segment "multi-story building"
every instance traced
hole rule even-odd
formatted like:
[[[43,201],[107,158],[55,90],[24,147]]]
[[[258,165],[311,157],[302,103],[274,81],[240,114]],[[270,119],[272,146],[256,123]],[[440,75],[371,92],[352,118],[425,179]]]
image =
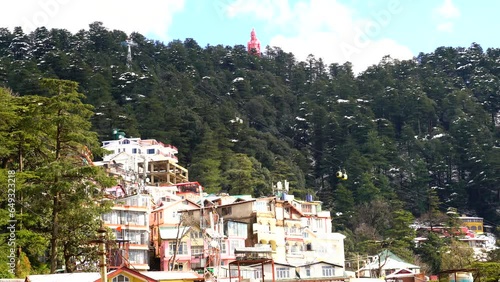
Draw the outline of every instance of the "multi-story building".
[[[343,235],[332,232],[330,211],[322,211],[322,202],[313,200],[309,194],[305,201],[295,199],[293,195],[287,195],[289,183],[277,183],[273,197],[253,198],[249,195],[230,196],[226,194],[214,196],[204,194],[202,186],[196,182],[189,182],[187,169],[177,164],[177,148],[152,140],[142,140],[138,138],[122,138],[117,140],[104,141],[102,147],[112,152],[94,164],[106,167],[108,173],[118,179],[119,185],[108,190],[109,197],[116,203],[111,212],[103,216],[105,224],[114,230],[118,248],[111,253],[117,268],[124,265],[140,270],[148,270],[149,251],[158,260],[161,270],[203,270],[205,275],[219,275],[221,270],[237,260],[237,251],[246,248],[266,249],[271,260],[284,268],[303,267],[306,274],[312,269],[322,269],[332,276],[339,275],[333,270],[324,270],[344,265]],[[266,270],[262,269],[253,271],[257,273]],[[313,277],[321,277],[316,272]]]
[[[140,138],[126,138],[124,137],[117,140],[111,140],[103,141],[103,148],[111,152],[103,158],[103,161],[108,161],[113,159],[115,155],[123,152],[143,158],[149,157],[154,160],[172,160],[173,163],[178,163],[178,158],[174,155],[178,153],[178,149],[174,146],[165,144],[156,140],[152,139],[147,139],[143,140]]]
[[[316,273],[319,269],[328,274],[329,277],[339,277],[343,275],[344,255],[344,235],[332,232],[330,212],[321,210],[321,202],[314,201],[310,198],[306,201],[295,200],[293,196],[283,193],[278,197],[251,198],[244,196],[233,197],[232,203],[227,197],[209,197],[204,199],[202,207],[198,209],[182,211],[188,217],[199,219],[203,209],[203,215],[210,217],[213,223],[221,219],[226,224],[220,244],[219,258],[221,267],[236,262],[236,250],[268,246],[270,258],[278,265],[287,265],[291,269],[301,266],[310,277],[321,277],[323,273]],[[191,247],[187,246],[186,253],[199,247],[193,247],[193,236],[191,235]],[[255,265],[255,276],[262,272]],[[211,249],[205,241],[204,250]],[[212,228],[205,228],[205,233],[210,233]],[[282,273],[284,266],[274,271]],[[199,233],[199,229],[190,229],[194,231]],[[264,271],[270,271],[267,265]],[[191,267],[195,266],[192,259]],[[278,277],[283,274],[275,273]],[[293,272],[291,277],[295,277]]]
[[[113,140],[103,141],[103,148],[111,153],[104,156],[103,160],[95,163],[97,165],[104,166],[110,174],[120,176],[127,181],[138,181],[140,178],[146,185],[168,185],[188,182],[188,170],[178,164],[178,158],[174,155],[179,152],[175,146],[164,144],[153,139],[142,140],[139,138],[124,138],[117,140]]]
[[[132,267],[138,270],[148,270],[149,238],[150,229],[149,228],[149,213],[152,203],[148,194],[134,194],[134,195],[118,197],[114,199],[115,203],[110,212],[103,215],[103,220],[105,225],[113,230],[115,239],[117,244],[110,252],[109,260],[111,268],[118,268],[122,266]]]
[[[117,140],[103,141],[103,148],[109,150],[110,154],[104,156],[102,161],[93,164],[105,167],[108,174],[117,178],[119,185],[107,189],[108,197],[115,202],[111,212],[103,215],[104,224],[114,230],[116,243],[109,252],[110,269],[125,266],[140,270],[149,270],[149,250],[155,250],[155,244],[158,240],[151,241],[150,212],[169,195],[174,197],[178,189],[173,189],[172,185],[188,181],[188,170],[177,164],[178,160],[175,155],[178,151],[176,147],[164,144],[153,139],[143,140],[139,138],[126,138],[122,136]],[[158,235],[158,228],[156,228],[153,233]],[[176,200],[183,199],[178,196]]]
[[[159,206],[151,212],[151,226],[152,241],[155,257],[159,258],[161,270],[177,270],[190,269],[190,262],[191,258],[188,251],[191,242],[189,241],[190,232],[193,227],[192,222],[187,222],[181,218],[180,210],[198,209],[200,206],[188,199],[180,199],[173,201],[162,201]]]
[[[477,234],[484,234],[483,218],[479,217],[475,217],[462,215],[463,216],[458,217],[458,219],[462,222],[462,226],[466,227],[473,232]]]
[[[301,211],[303,215],[301,219],[302,233],[304,240],[304,244],[302,248],[304,256],[305,262],[309,263],[317,261],[323,261],[338,265],[344,265],[345,261],[344,248],[344,242],[345,236],[339,233],[332,233],[332,221],[330,211],[322,211],[322,202],[313,200],[311,195],[306,195],[307,201],[300,201],[292,198],[291,202],[294,207]]]
[[[221,202],[221,198],[212,196],[211,200],[205,199],[196,206],[186,204],[183,208],[177,205],[177,215],[181,214],[174,226],[160,226],[159,231],[161,264],[163,270],[173,269],[192,269],[202,271],[209,269],[213,272],[218,270],[219,266],[223,266],[236,259],[234,249],[244,247],[248,236],[248,224],[244,222],[231,220],[232,213],[248,216],[252,210],[252,201],[240,201],[224,205],[220,209],[216,203]],[[191,202],[186,194],[180,193],[186,198],[181,202]],[[228,217],[223,220],[223,215]]]
[[[286,195],[284,192],[280,197],[260,198],[255,200],[255,223],[251,226],[253,227],[254,241],[263,244],[269,244],[273,252],[272,256],[275,261],[292,264],[305,264],[319,261],[323,261],[338,265],[344,265],[344,242],[345,236],[339,233],[332,233],[332,229],[330,211],[321,211],[321,202],[317,201],[301,201],[295,200],[293,195]]]

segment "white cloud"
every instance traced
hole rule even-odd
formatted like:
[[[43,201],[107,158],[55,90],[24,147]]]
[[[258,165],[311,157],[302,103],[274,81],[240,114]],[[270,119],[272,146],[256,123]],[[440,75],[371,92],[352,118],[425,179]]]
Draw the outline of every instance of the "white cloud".
[[[182,10],[184,6],[184,0],[164,0],[160,1],[148,0],[139,1],[124,0],[120,1],[114,0],[101,1],[97,0],[78,1],[64,0],[31,0],[15,1],[11,0],[2,3],[3,14],[0,18],[0,26],[7,27],[11,29],[16,26],[21,26],[25,32],[29,32],[40,26],[44,26],[48,28],[63,28],[73,32],[83,29],[88,29],[89,24],[96,21],[101,21],[106,28],[122,30],[127,33],[139,32],[145,35],[152,35],[156,38],[166,40],[168,39],[168,29],[172,21],[173,14]]]
[[[444,0],[443,4],[438,7],[435,9],[435,13],[440,17],[447,19],[452,19],[461,17],[460,16],[460,10],[453,4],[452,0]]]
[[[445,22],[437,25],[436,29],[439,31],[444,32],[452,32],[454,27],[453,23],[451,22]]]
[[[257,19],[264,20],[273,21],[277,23],[284,22],[290,19],[291,13],[289,5],[287,0],[261,0],[253,1],[241,0],[237,0],[234,2],[229,3],[226,7],[226,15],[231,18],[237,17],[242,14],[249,13],[254,15]]]
[[[459,9],[453,4],[452,0],[444,0],[442,4],[434,9],[434,18],[439,22],[436,26],[436,30],[443,32],[452,32],[454,28],[454,24],[452,20],[459,18],[461,14]]]
[[[262,20],[266,20],[270,26],[279,27],[286,31],[295,31],[293,36],[281,34],[272,38],[268,45],[279,47],[288,52],[294,53],[299,60],[304,60],[309,54],[313,54],[317,59],[321,58],[327,63],[338,63],[342,64],[348,61],[353,62],[353,69],[356,74],[363,71],[370,65],[379,63],[383,56],[388,55],[395,59],[410,59],[414,56],[408,48],[390,39],[381,37],[386,27],[392,23],[392,19],[403,10],[398,0],[392,0],[384,10],[373,11],[371,19],[355,19],[354,12],[346,6],[334,0],[319,0],[301,1],[292,6],[287,0],[272,1],[268,0],[256,0],[252,1],[238,0],[227,7],[227,15],[231,17],[244,16],[248,14]]]

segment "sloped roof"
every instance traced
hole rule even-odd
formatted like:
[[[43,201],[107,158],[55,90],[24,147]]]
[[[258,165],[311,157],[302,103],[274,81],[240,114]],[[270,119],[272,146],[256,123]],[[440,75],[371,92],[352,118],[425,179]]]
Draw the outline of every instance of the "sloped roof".
[[[26,278],[25,282],[69,282],[67,281],[76,282],[85,282],[94,281],[101,278],[99,273],[92,272],[90,273],[60,273],[56,274],[34,275],[30,275]]]
[[[85,273],[63,273],[40,275],[30,275],[26,277],[25,282],[69,282],[67,281],[76,282],[96,282],[101,281],[101,277],[100,273],[94,272],[89,272]],[[126,267],[123,267],[116,270],[112,271],[107,274],[108,280],[122,273],[127,273],[132,276],[139,278],[141,281],[145,281],[149,282],[156,281],[154,278],[147,276],[142,273]]]
[[[405,269],[401,269],[393,273],[386,276],[386,279],[391,278],[409,277],[411,277],[415,276],[415,273],[412,271],[408,269],[404,268]]]
[[[107,274],[108,281],[122,273],[126,273],[136,278],[140,279],[140,281],[151,282],[156,282],[156,280],[141,273],[135,270],[126,267],[122,267],[118,269]],[[100,278],[94,281],[95,282],[100,282],[101,280]]]
[[[384,269],[420,269],[420,267],[416,265],[408,263],[404,261],[396,255],[388,250],[385,250],[377,255],[379,259],[376,259],[359,270],[360,271],[367,270],[380,269],[378,268]]]
[[[186,234],[190,228],[191,227],[179,227],[181,228],[173,227],[161,227],[159,228],[160,238],[164,240],[168,240],[177,239],[179,235],[179,239],[180,238]]]
[[[198,280],[201,278],[198,274],[194,272],[180,271],[146,271],[140,273],[143,274],[143,275],[158,281],[163,280]]]
[[[315,261],[317,262],[308,263],[296,266],[299,267],[303,267],[319,264],[323,264],[332,266],[336,267],[343,268],[343,266],[338,264],[331,263],[326,261]]]

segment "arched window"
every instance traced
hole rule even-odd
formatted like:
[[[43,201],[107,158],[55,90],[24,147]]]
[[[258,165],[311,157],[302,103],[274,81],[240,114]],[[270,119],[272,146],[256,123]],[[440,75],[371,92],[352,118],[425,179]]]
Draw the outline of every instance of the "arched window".
[[[113,278],[112,282],[130,282],[129,278],[125,276],[120,274],[120,275],[117,276]]]

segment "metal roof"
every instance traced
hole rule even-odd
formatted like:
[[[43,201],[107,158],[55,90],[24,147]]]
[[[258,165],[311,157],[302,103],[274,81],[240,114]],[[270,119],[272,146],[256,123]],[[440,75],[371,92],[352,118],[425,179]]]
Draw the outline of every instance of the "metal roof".
[[[69,282],[67,281],[76,282],[92,282],[96,280],[101,278],[100,273],[91,272],[93,273],[62,273],[58,274],[36,275],[29,275],[25,281],[30,282]]]
[[[180,238],[191,228],[189,227],[183,226],[185,227],[180,226],[182,227],[161,227],[159,228],[160,238],[164,240],[170,240]]]

